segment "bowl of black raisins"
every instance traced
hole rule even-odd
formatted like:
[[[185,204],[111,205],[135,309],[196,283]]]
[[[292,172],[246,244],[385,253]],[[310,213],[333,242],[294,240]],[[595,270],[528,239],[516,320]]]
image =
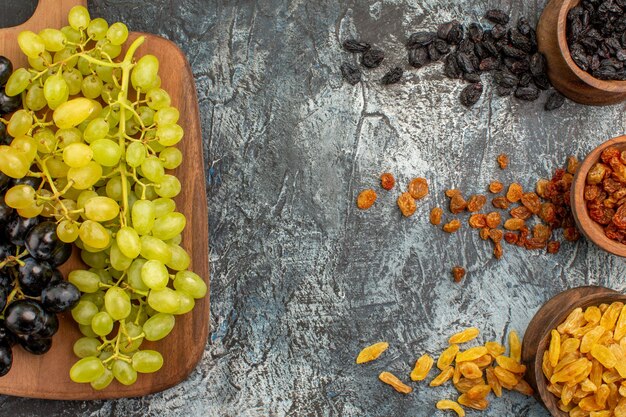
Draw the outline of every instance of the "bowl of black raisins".
[[[616,104],[626,99],[626,0],[551,0],[544,9],[537,28],[537,33],[539,50],[545,55],[548,65],[548,75],[552,83],[563,95],[578,103],[597,106]]]

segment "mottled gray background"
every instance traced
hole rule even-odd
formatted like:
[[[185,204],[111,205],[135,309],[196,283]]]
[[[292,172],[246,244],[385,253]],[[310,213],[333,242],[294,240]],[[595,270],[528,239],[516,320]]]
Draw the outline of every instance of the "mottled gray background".
[[[433,405],[454,392],[448,387],[433,389],[421,383],[410,396],[399,395],[377,381],[378,372],[389,369],[406,379],[415,359],[424,352],[439,354],[451,333],[472,324],[483,330],[482,340],[500,340],[512,328],[522,333],[538,306],[562,289],[588,283],[607,285],[624,291],[624,260],[605,254],[589,243],[564,244],[558,257],[505,246],[505,259],[493,260],[491,247],[466,227],[451,238],[427,223],[429,209],[444,202],[443,189],[457,186],[469,192],[482,192],[490,179],[517,180],[527,188],[562,164],[569,153],[581,156],[604,140],[625,132],[624,105],[593,109],[568,102],[561,110],[545,114],[542,102],[528,103],[494,97],[490,84],[475,109],[465,110],[457,101],[464,84],[443,78],[439,64],[420,71],[409,71],[400,85],[383,88],[377,82],[387,67],[407,62],[402,44],[406,34],[455,17],[469,23],[490,7],[503,6],[515,19],[524,14],[535,24],[545,1],[416,0],[376,1],[294,0],[231,1],[90,0],[92,15],[126,22],[132,30],[152,32],[173,40],[186,52],[196,78],[202,122],[210,222],[211,294],[211,332],[203,359],[187,381],[167,391],[142,398],[91,402],[60,402],[0,397],[0,415],[83,416],[443,416]],[[353,201],[360,189],[376,186],[380,172],[393,171],[403,187],[414,175],[427,177],[432,191],[412,219],[402,219],[394,203],[398,192],[381,193],[376,206],[368,212],[358,212]],[[382,68],[367,73],[365,83],[354,87],[341,82],[338,65],[353,58],[338,47],[339,41],[349,35],[362,36],[389,52]],[[481,416],[548,416],[536,401],[509,392]],[[361,347],[377,340],[389,340],[391,348],[378,362],[357,367],[353,360]],[[452,284],[448,271],[458,263],[470,271],[462,285]],[[496,170],[495,156],[503,150],[511,156],[510,171]],[[32,2],[0,0],[2,5]]]

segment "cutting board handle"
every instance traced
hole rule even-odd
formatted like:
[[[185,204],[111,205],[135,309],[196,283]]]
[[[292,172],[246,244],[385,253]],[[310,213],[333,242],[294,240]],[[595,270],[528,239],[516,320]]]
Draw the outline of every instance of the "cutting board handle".
[[[39,0],[37,7],[32,15],[27,21],[20,25],[13,27],[0,29],[0,54],[5,56],[12,60],[15,67],[26,66],[27,60],[20,50],[17,44],[17,35],[24,30],[30,30],[37,32],[45,28],[60,28],[67,25],[67,16],[69,11],[73,6],[80,5],[87,6],[87,0]]]

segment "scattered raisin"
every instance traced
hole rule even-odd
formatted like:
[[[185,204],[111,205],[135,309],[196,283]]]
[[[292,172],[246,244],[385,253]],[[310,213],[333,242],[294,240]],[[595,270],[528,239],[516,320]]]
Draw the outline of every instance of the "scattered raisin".
[[[490,230],[488,227],[484,227],[486,228],[481,229],[479,235],[482,240],[486,240],[489,239],[490,235]]]
[[[460,190],[456,189],[449,189],[445,191],[445,195],[450,198],[454,197],[456,195],[460,194]]]
[[[440,207],[436,207],[431,210],[430,215],[430,220],[431,224],[435,225],[439,225],[440,224],[442,220],[443,211]]]
[[[484,228],[486,225],[486,216],[483,214],[473,214],[469,219],[468,224],[469,222],[470,227],[478,229],[480,228]]]
[[[507,197],[497,197],[492,200],[492,204],[495,208],[504,209],[508,209],[510,203],[509,202],[506,198]]]
[[[571,242],[575,242],[576,241],[580,238],[580,234],[576,227],[572,226],[570,227],[566,227],[564,230],[563,234],[565,239]]]
[[[489,236],[491,240],[495,243],[500,243],[503,238],[504,234],[503,230],[499,229],[491,229],[489,233]]]
[[[548,197],[548,188],[550,184],[550,181],[546,179],[541,179],[537,181],[536,188],[536,193],[542,198],[547,199]]]
[[[497,161],[500,168],[504,170],[505,169],[508,167],[509,163],[509,157],[505,154],[501,154],[497,157]]]
[[[343,42],[343,47],[346,51],[356,53],[361,53],[365,52],[371,48],[370,44],[366,42],[358,41],[355,39],[351,38],[347,39]]]
[[[400,67],[395,67],[391,69],[382,77],[381,82],[381,84],[385,85],[389,85],[398,83],[402,78],[403,73],[403,69]]]
[[[527,208],[534,214],[538,214],[541,208],[541,202],[537,194],[533,192],[529,192],[522,195],[521,200],[522,204]]]
[[[408,191],[413,198],[417,200],[424,198],[428,193],[428,184],[426,178],[414,178],[410,183],[408,187]]]
[[[510,185],[506,195],[506,198],[508,201],[513,203],[518,201],[522,198],[523,192],[522,186],[520,184],[516,183],[515,183],[510,184]]]
[[[503,249],[500,242],[499,242],[495,244],[494,248],[494,252],[493,252],[496,259],[501,259],[503,255]]]
[[[461,226],[461,222],[457,219],[455,219],[447,223],[443,226],[443,230],[448,233],[453,233],[459,230]]]
[[[467,208],[467,203],[460,193],[456,194],[454,194],[450,200],[450,204],[449,208],[451,213],[456,214],[460,213],[463,211]]]
[[[558,241],[549,241],[547,245],[547,252],[551,254],[555,254],[559,252],[560,246],[560,242]]]
[[[575,156],[569,156],[567,162],[567,172],[572,175],[575,175],[578,170],[580,163],[578,160]]]
[[[483,195],[475,195],[471,196],[467,204],[467,210],[470,212],[476,212],[482,209],[482,207],[486,204],[487,200],[487,198]]]
[[[390,173],[383,173],[381,176],[381,187],[386,190],[392,190],[395,185],[395,180],[394,176]]]
[[[454,281],[454,282],[458,283],[461,282],[464,277],[466,273],[465,269],[464,268],[459,266],[456,266],[452,268],[452,273]]]
[[[511,232],[509,231],[504,234],[504,240],[509,244],[514,244],[518,242],[519,236],[517,233]]]
[[[504,228],[511,231],[515,231],[519,230],[525,225],[525,221],[521,219],[513,218],[506,220],[504,224]]]
[[[340,68],[342,75],[345,81],[352,85],[358,84],[361,80],[361,72],[359,68],[352,64],[344,61]]]
[[[409,193],[405,192],[399,196],[397,200],[397,204],[402,213],[406,217],[410,217],[415,213],[416,209],[416,203],[413,197]]]
[[[504,187],[502,183],[498,181],[492,181],[489,185],[489,190],[490,192],[495,194],[500,193],[503,189]]]
[[[544,108],[547,111],[552,111],[562,107],[565,101],[565,97],[556,91],[551,93],[546,102]]]
[[[466,107],[471,107],[477,103],[481,96],[483,92],[483,85],[479,81],[475,83],[471,84],[464,88],[461,93],[460,98],[461,104]]]
[[[501,222],[501,217],[500,213],[496,212],[490,212],[486,217],[486,225],[490,228],[495,228],[499,226]]]
[[[547,242],[550,237],[552,232],[550,228],[550,227],[547,226],[543,224],[536,224],[533,228],[533,237]]]
[[[491,9],[486,12],[484,16],[485,18],[486,19],[494,23],[502,25],[506,25],[509,21],[510,19],[509,15],[504,12],[504,11],[497,9]]]
[[[363,191],[358,195],[357,200],[357,206],[359,209],[366,210],[373,206],[377,198],[377,195],[375,191],[371,189],[368,189]]]
[[[361,61],[362,65],[368,68],[375,68],[379,66],[385,58],[385,54],[381,49],[371,48],[363,53]]]
[[[519,206],[510,210],[510,215],[514,218],[525,220],[528,220],[532,215],[533,214],[527,207],[523,206]]]

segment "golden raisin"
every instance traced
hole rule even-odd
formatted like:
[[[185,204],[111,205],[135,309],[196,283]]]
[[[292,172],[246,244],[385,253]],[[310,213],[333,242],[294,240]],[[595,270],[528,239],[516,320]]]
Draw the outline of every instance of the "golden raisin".
[[[434,359],[428,354],[424,354],[416,361],[415,366],[410,376],[413,381],[420,381],[425,379],[428,375],[434,363]]]
[[[459,351],[459,346],[454,344],[443,351],[438,359],[437,363],[437,367],[441,370],[443,370],[450,366],[454,361]]]
[[[504,228],[507,230],[514,231],[520,230],[525,224],[524,220],[516,218],[513,218],[506,220],[504,224]]]
[[[483,195],[474,195],[472,196],[471,196],[467,204],[467,210],[470,212],[476,212],[480,210],[486,204],[487,200],[485,196]]]
[[[482,385],[477,385],[473,387],[468,391],[465,393],[467,397],[473,400],[476,400],[485,399],[490,392],[491,392],[491,388],[489,385],[485,384],[480,384]]]
[[[431,224],[435,225],[439,225],[440,224],[442,220],[443,211],[440,207],[436,207],[431,210],[430,215],[430,220]]]
[[[463,211],[467,208],[467,203],[460,193],[453,195],[450,200],[449,209],[453,214],[457,214],[462,212]]]
[[[485,399],[473,400],[468,397],[467,398],[467,394],[463,394],[457,399],[458,403],[464,406],[478,410],[484,410],[488,408],[489,404],[488,400]]]
[[[451,379],[454,373],[454,369],[451,365],[445,369],[436,377],[431,381],[429,385],[432,387],[435,387],[440,386],[447,382],[447,381]]]
[[[529,219],[532,215],[532,213],[527,207],[523,206],[519,206],[514,208],[509,211],[510,215],[514,218],[525,220]]]
[[[533,228],[533,237],[543,241],[547,241],[550,237],[552,232],[549,226],[547,226],[543,224],[536,224]]]
[[[445,195],[450,198],[451,198],[455,195],[460,194],[460,190],[456,189],[449,189],[445,191]]]
[[[489,190],[490,192],[495,194],[499,193],[503,190],[504,186],[501,182],[497,181],[492,181],[489,185]]]
[[[414,199],[418,200],[423,198],[427,195],[429,190],[427,180],[424,178],[414,178],[410,183],[408,187],[408,192]]]
[[[573,175],[577,172],[580,165],[579,161],[578,160],[575,156],[569,156],[567,160],[567,172]]]
[[[386,190],[391,190],[394,188],[395,184],[395,180],[394,176],[390,173],[383,173],[380,178],[381,182],[381,187]]]
[[[491,356],[496,357],[501,355],[505,353],[505,347],[500,344],[496,342],[487,342],[485,345],[488,351]]]
[[[521,379],[514,387],[513,389],[516,391],[528,396],[532,396],[534,394],[534,390],[532,388],[525,380]]]
[[[541,207],[541,202],[537,194],[532,192],[522,194],[521,200],[522,204],[527,208],[534,214],[539,214]]]
[[[464,268],[459,266],[456,266],[452,268],[452,273],[454,281],[454,282],[458,283],[461,282],[464,277],[466,273],[465,269]]]
[[[463,362],[459,365],[460,367],[460,371],[462,375],[466,378],[470,379],[474,379],[482,377],[482,372],[479,367],[475,363],[471,362]]]
[[[535,190],[538,195],[543,198],[548,198],[548,188],[551,183],[549,180],[545,179],[541,179],[537,181],[537,182]]]
[[[413,389],[405,384],[393,374],[389,372],[383,372],[379,375],[379,379],[383,382],[389,385],[393,388],[398,392],[403,394],[407,394],[412,393]]]
[[[475,360],[488,353],[487,347],[482,346],[476,346],[478,347],[473,347],[466,350],[467,351],[459,352],[456,356],[456,361],[457,363]]]
[[[496,208],[503,209],[507,210],[510,204],[506,197],[497,197],[492,200],[492,205]]]
[[[470,227],[478,229],[480,228],[484,228],[486,225],[486,216],[483,214],[478,213],[480,214],[475,214],[471,215],[468,221]]]
[[[480,333],[479,329],[475,327],[471,327],[466,329],[451,336],[448,341],[450,345],[455,344],[466,343],[476,338]]]
[[[503,238],[504,233],[503,232],[501,229],[491,229],[489,232],[490,239],[496,244],[501,242]]]
[[[501,355],[495,358],[499,366],[513,373],[518,374],[523,374],[526,370],[526,366],[521,364],[514,359],[503,355]]]
[[[416,209],[416,203],[413,197],[407,191],[399,196],[397,200],[397,204],[402,213],[406,217],[410,217],[415,213]]]
[[[485,371],[487,382],[497,397],[501,397],[502,393],[502,387],[500,383],[500,382],[495,375],[494,370],[492,367],[488,367]]]
[[[522,345],[519,337],[516,331],[512,330],[509,334],[509,341],[510,357],[519,363],[521,360],[521,351]]]
[[[388,349],[389,345],[387,342],[379,342],[365,348],[361,351],[357,357],[356,362],[358,364],[366,363],[374,360],[378,358],[382,353]]]
[[[457,219],[455,219],[447,223],[443,226],[443,230],[448,233],[453,233],[459,230],[461,226],[461,222]]]
[[[357,200],[357,206],[359,209],[366,210],[372,207],[377,199],[377,195],[375,191],[371,189],[368,189],[363,191],[358,195]]]
[[[501,259],[503,255],[503,249],[500,242],[499,242],[495,244],[493,254],[494,252],[494,257],[497,259]]]
[[[505,169],[508,167],[509,161],[509,157],[505,154],[501,154],[497,157],[497,161],[500,168],[504,170]]]
[[[522,198],[523,192],[522,186],[520,184],[516,183],[515,183],[510,184],[510,185],[506,195],[506,198],[508,201],[513,203],[518,201]]]
[[[501,222],[501,217],[500,213],[493,211],[495,212],[491,212],[486,215],[486,223],[487,227],[491,228],[495,228],[499,226]]]
[[[440,410],[451,410],[455,412],[456,412],[457,416],[460,417],[465,417],[465,412],[461,406],[456,402],[449,400],[441,400],[436,403],[436,408]]]
[[[547,252],[551,254],[555,254],[559,252],[560,246],[560,242],[558,241],[549,241],[547,245]]]
[[[479,235],[482,240],[486,240],[490,238],[489,237],[490,229],[488,228],[482,228],[480,231]]]

